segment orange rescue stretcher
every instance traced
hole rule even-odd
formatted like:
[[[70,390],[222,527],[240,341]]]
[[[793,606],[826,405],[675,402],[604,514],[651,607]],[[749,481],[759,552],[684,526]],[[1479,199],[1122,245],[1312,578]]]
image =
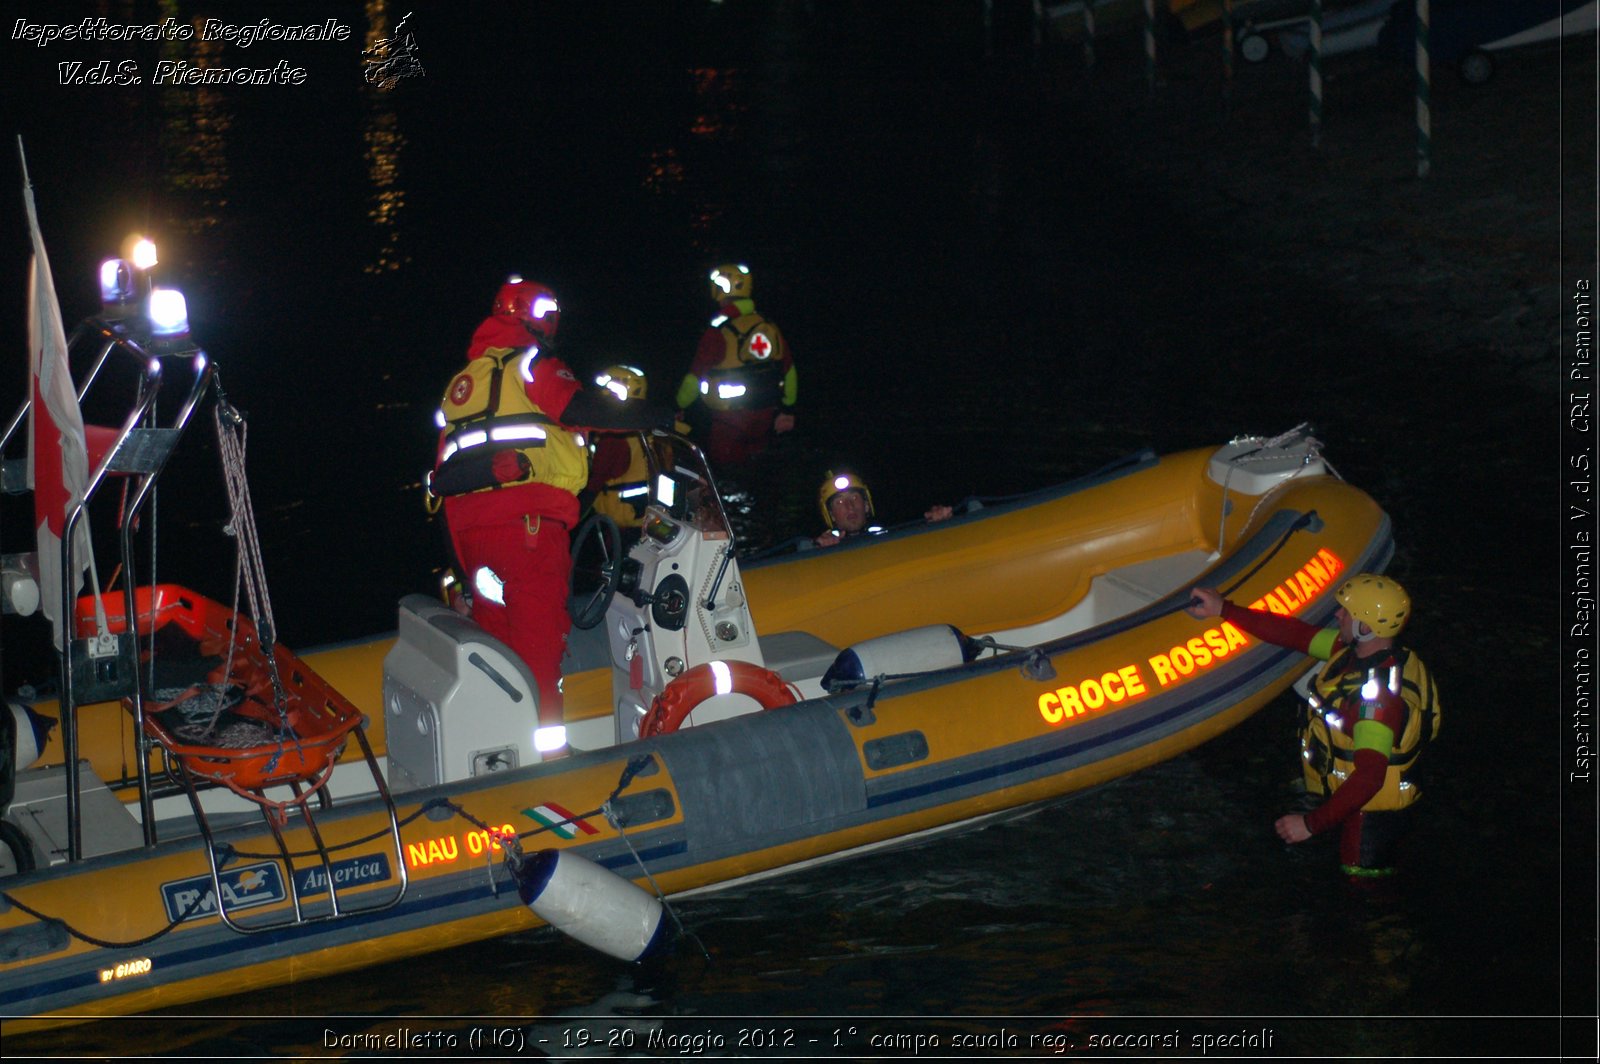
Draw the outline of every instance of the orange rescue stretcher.
[[[152,652],[158,663],[175,648],[180,659],[187,653],[191,670],[201,669],[208,660],[220,660],[177,696],[158,703],[146,695],[143,729],[192,775],[208,779],[278,812],[304,801],[328,781],[351,732],[362,724],[363,713],[280,644],[270,649],[284,697],[280,707],[269,664],[252,621],[229,608],[176,584],[136,588],[141,676],[150,669]],[[261,741],[234,747],[177,735],[166,712],[202,689],[231,691],[234,699],[225,709],[230,721],[256,733]],[[118,592],[104,595],[108,630],[116,635],[126,631],[125,594]],[[75,614],[80,638],[98,631],[93,595],[79,598]],[[291,785],[297,796],[285,802],[272,802],[262,793],[268,786]],[[131,715],[136,710],[132,696],[121,700]],[[227,665],[232,640],[232,663]]]

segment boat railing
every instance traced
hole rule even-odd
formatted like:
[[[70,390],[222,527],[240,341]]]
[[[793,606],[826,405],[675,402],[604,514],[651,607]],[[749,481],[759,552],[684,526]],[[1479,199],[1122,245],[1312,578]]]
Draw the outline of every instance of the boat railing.
[[[301,782],[288,783],[294,798],[285,802],[271,802],[261,793],[252,794],[274,842],[277,858],[282,861],[290,907],[282,917],[239,918],[228,906],[229,891],[223,887],[223,869],[234,854],[226,844],[219,844],[203,807],[195,775],[182,757],[168,758],[182,782],[204,840],[217,914],[227,926],[238,933],[253,934],[303,924],[380,911],[396,905],[408,891],[409,879],[396,807],[370,744],[360,726],[352,730],[387,813],[389,838],[395,855],[397,881],[393,889],[374,898],[365,896],[354,906],[341,899],[333,857],[309,806],[314,794],[328,802],[324,779],[303,790]],[[308,914],[308,902],[295,857],[313,857],[322,870],[321,881],[327,909],[319,914]],[[314,848],[310,853],[294,853],[284,835],[289,808],[296,811]],[[308,881],[314,885],[317,881],[314,875]]]
[[[92,317],[77,325],[68,340],[69,353],[87,341],[95,341],[98,349],[76,390],[80,406],[97,392],[104,394],[105,370],[114,351],[130,359],[136,376],[131,400],[112,400],[127,407],[121,425],[112,431],[79,496],[69,500],[62,536],[62,573],[72,574],[78,569],[78,529],[109,475],[135,478],[119,504],[120,553],[127,615],[133,617],[137,567],[131,539],[139,514],[214,377],[206,354],[191,343],[158,342],[138,335],[124,323]],[[139,796],[146,845],[156,842],[148,769],[148,743],[143,737],[143,699],[136,669],[138,632],[96,633],[78,637],[70,620],[74,615],[72,580],[64,579],[60,588],[59,701],[66,776],[65,807],[68,861],[82,859],[81,775],[77,711],[82,705],[123,697],[131,699],[137,725]],[[185,397],[163,425],[158,409],[166,365],[186,362],[193,374]],[[0,474],[6,493],[27,493],[28,459],[5,459]],[[31,396],[22,402],[0,437],[0,454],[10,445],[33,407]],[[37,554],[29,559],[36,568]]]

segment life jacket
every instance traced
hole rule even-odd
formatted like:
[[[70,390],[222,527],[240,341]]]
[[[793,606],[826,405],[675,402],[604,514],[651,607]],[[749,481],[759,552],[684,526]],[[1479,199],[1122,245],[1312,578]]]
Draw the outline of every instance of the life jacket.
[[[777,406],[781,400],[784,377],[787,371],[784,340],[778,327],[753,311],[735,318],[723,320],[718,327],[724,341],[722,360],[700,378],[701,399],[711,410],[756,410]]]
[[[650,471],[640,438],[630,435],[626,440],[629,450],[629,465],[619,477],[607,483],[596,496],[593,505],[595,512],[610,516],[621,528],[639,527],[649,500]]]
[[[1398,728],[1383,786],[1363,807],[1364,811],[1404,810],[1420,797],[1420,788],[1411,776],[1421,749],[1438,734],[1441,720],[1437,690],[1421,658],[1403,647],[1396,647],[1368,667],[1354,656],[1353,648],[1344,649],[1325,664],[1315,678],[1301,734],[1304,777],[1308,793],[1327,797],[1354,774],[1354,726],[1361,718],[1364,685],[1379,685],[1400,696],[1405,708],[1404,719]],[[1379,694],[1375,686],[1367,690],[1374,699]]]
[[[522,383],[539,351],[535,346],[523,349],[489,348],[454,377],[440,402],[446,431],[431,486],[435,495],[448,496],[540,483],[576,494],[588,480],[588,451],[573,435],[531,401]],[[497,479],[492,468],[496,454],[509,450],[516,452],[521,476],[508,482]]]

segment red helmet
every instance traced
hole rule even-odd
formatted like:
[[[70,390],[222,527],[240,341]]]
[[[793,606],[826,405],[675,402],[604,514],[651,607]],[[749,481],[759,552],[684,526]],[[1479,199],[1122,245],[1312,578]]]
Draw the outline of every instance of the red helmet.
[[[532,330],[547,340],[555,338],[559,321],[559,306],[555,293],[545,285],[525,280],[514,274],[500,289],[494,301],[492,313],[496,315],[509,315],[520,319]]]

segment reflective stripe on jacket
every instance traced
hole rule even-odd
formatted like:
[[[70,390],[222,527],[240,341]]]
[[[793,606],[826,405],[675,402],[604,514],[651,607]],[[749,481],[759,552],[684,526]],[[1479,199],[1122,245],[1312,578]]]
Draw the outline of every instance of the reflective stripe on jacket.
[[[1424,744],[1439,732],[1440,719],[1437,689],[1419,656],[1400,646],[1371,663],[1361,662],[1348,648],[1324,664],[1316,677],[1301,733],[1305,781],[1309,793],[1326,796],[1338,789],[1354,771],[1355,727],[1385,695],[1398,697],[1404,708],[1401,721],[1393,728],[1394,742],[1383,787],[1363,808],[1366,812],[1404,809],[1420,798],[1420,790],[1410,775]]]
[[[644,512],[649,501],[650,469],[640,438],[635,435],[625,439],[629,452],[629,463],[626,469],[614,479],[606,483],[596,496],[593,505],[595,511],[611,517],[622,527],[638,527],[641,523]]]
[[[718,364],[700,376],[700,398],[709,408],[715,410],[762,409],[778,405],[782,397],[784,380],[788,365],[785,342],[778,327],[753,311],[722,323],[719,328],[724,344],[724,352]]]
[[[445,496],[539,483],[576,494],[588,480],[588,452],[571,433],[537,406],[521,383],[531,378],[532,362],[539,355],[536,346],[521,350],[494,347],[469,362],[447,387],[440,407],[447,427],[433,479],[433,491]],[[494,471],[496,455],[508,451],[516,453],[520,476],[503,481]]]

